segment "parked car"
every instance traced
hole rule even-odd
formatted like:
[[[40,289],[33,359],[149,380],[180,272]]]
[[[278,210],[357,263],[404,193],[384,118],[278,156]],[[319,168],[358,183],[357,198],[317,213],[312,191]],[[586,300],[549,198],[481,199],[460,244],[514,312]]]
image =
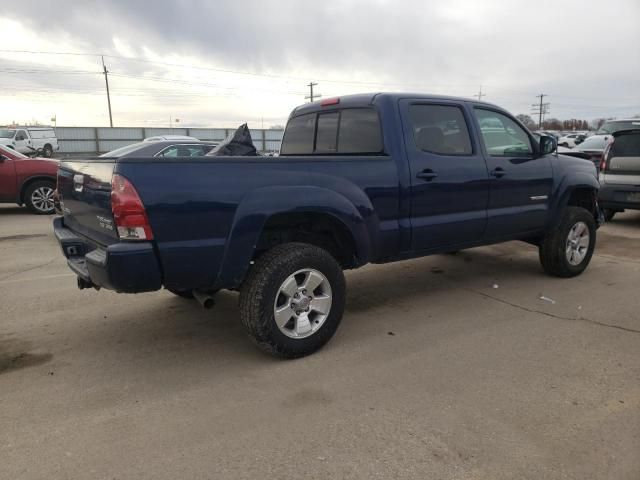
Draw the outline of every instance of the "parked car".
[[[42,155],[47,158],[52,157],[54,151],[59,151],[59,146],[54,129],[49,127],[20,127],[8,129],[4,128],[0,130],[0,145],[4,145],[17,151],[24,154],[28,154],[36,150],[42,151]]]
[[[588,266],[595,246],[597,225],[601,217],[597,205],[598,174],[591,162],[554,155],[555,140],[545,136],[538,143],[521,123],[505,110],[491,104],[460,98],[423,95],[383,93],[345,96],[307,104],[294,109],[287,124],[279,157],[231,156],[187,158],[178,163],[155,157],[89,160],[71,159],[62,162],[58,174],[60,201],[65,215],[54,220],[55,235],[81,288],[102,288],[131,293],[166,289],[182,297],[194,297],[205,307],[212,305],[214,293],[220,289],[240,290],[240,318],[250,336],[266,351],[284,357],[299,357],[317,350],[333,336],[343,316],[346,291],[343,270],[517,239],[537,245],[544,271],[563,278],[578,275]]]
[[[625,130],[640,129],[640,118],[636,118],[634,119],[627,119],[611,120],[607,121],[596,131],[596,135],[610,135],[619,131]]]
[[[607,221],[612,220],[615,214],[626,209],[640,210],[640,127],[639,129],[618,131],[612,134],[612,139],[608,144],[603,155],[599,178],[600,184],[599,201]]]
[[[199,141],[197,138],[189,136],[177,135],[164,135],[160,136],[156,136],[148,137],[143,140],[145,142],[168,141],[182,140],[195,141]]]
[[[601,135],[595,135],[585,139],[582,143],[573,149],[574,150],[587,154],[597,167],[599,168],[604,150],[609,137]]]
[[[19,205],[26,205],[29,210],[37,214],[50,214],[54,212],[54,194],[58,164],[57,160],[41,158],[31,158],[4,145],[0,145],[0,203],[15,203]]]
[[[149,142],[145,141],[125,146],[106,153],[99,156],[110,157],[118,158],[133,157],[194,157],[206,155],[211,149],[218,145],[216,142],[203,142],[196,140],[179,140],[161,141],[157,141]]]
[[[587,135],[573,133],[562,136],[558,140],[558,145],[563,147],[572,148],[584,141]]]

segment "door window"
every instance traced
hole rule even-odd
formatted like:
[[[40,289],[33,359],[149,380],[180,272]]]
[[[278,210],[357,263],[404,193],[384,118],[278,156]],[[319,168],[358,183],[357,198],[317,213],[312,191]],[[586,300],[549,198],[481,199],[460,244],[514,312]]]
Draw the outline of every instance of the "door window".
[[[420,150],[443,155],[472,155],[472,148],[468,128],[461,109],[456,106],[417,104],[410,106],[409,112],[415,144]]]
[[[478,108],[474,108],[475,114],[480,127],[481,133],[488,155],[496,157],[525,157],[530,156],[533,152],[529,135],[514,120],[503,114],[489,110]]]
[[[26,140],[27,138],[26,132],[23,130],[19,130],[16,135],[15,140],[17,141],[22,140]]]

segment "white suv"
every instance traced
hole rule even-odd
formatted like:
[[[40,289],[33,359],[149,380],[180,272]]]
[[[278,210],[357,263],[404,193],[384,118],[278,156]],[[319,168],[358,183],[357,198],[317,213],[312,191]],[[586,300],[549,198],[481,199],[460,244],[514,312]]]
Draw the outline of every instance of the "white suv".
[[[36,150],[41,150],[44,157],[50,158],[53,154],[53,152],[59,150],[58,140],[57,140],[54,129],[49,127],[15,127],[17,128],[0,129],[0,144],[5,145],[21,153],[28,154],[32,153]]]

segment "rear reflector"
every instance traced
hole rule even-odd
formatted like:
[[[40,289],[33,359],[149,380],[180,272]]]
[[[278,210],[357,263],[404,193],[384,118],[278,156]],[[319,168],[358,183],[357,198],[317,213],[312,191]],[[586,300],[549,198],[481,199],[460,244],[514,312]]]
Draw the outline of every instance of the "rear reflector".
[[[340,103],[340,98],[338,97],[334,97],[336,98],[332,98],[326,99],[321,101],[321,106],[325,106],[336,105]]]
[[[137,192],[131,183],[124,177],[118,174],[114,174],[112,178],[111,204],[114,221],[120,240],[153,240],[153,234],[146,213],[144,206]]]

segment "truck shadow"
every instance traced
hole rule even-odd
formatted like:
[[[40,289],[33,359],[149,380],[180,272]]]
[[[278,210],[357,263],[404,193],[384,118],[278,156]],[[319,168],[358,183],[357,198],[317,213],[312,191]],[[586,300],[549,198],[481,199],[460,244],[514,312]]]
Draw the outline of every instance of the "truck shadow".
[[[206,311],[195,301],[176,297],[167,292],[153,294],[128,302],[129,307],[101,322],[99,328],[71,332],[76,348],[86,348],[107,356],[118,354],[123,359],[129,357],[132,363],[143,360],[145,364],[170,370],[181,364],[235,365],[258,365],[277,361],[257,349],[246,335],[239,319],[238,292],[221,291],[217,294],[215,308]],[[443,255],[385,265],[374,265],[347,273],[347,304],[342,327],[336,336],[342,344],[375,334],[387,335],[387,328],[400,329],[410,335],[415,322],[402,313],[415,313],[419,301],[450,303],[465,290],[485,287],[489,290],[495,281],[502,284],[519,283],[524,277],[543,276],[536,255],[508,255],[495,252],[475,251],[462,252],[455,256]],[[338,348],[334,340],[324,350]],[[377,322],[373,332],[371,324],[384,317],[383,323]],[[429,318],[425,311],[424,322],[436,321]]]

